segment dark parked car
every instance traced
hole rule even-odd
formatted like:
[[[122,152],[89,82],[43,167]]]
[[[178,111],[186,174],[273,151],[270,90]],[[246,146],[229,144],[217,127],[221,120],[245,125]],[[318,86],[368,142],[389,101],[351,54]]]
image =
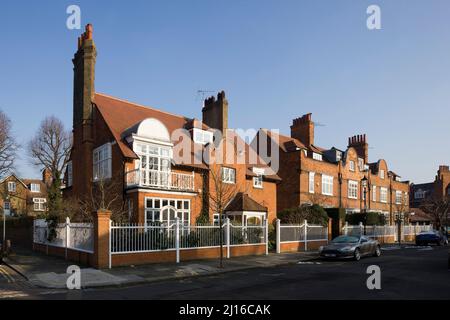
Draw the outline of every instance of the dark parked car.
[[[340,236],[332,240],[330,244],[319,249],[320,256],[323,258],[352,258],[357,261],[363,256],[374,256],[379,257],[381,254],[381,249],[378,241],[368,238],[364,236]]]
[[[437,231],[425,231],[416,235],[415,241],[416,245],[428,245],[428,244],[445,245],[447,242],[447,238],[439,232]]]

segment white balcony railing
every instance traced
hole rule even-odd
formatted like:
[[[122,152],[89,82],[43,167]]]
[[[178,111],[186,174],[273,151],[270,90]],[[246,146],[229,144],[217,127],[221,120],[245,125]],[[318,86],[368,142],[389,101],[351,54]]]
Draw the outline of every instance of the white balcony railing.
[[[154,170],[147,170],[137,169],[125,173],[127,187],[138,186],[145,187],[149,187],[161,189],[172,190],[181,190],[194,191],[194,172],[191,174],[185,174],[173,172],[166,172]]]

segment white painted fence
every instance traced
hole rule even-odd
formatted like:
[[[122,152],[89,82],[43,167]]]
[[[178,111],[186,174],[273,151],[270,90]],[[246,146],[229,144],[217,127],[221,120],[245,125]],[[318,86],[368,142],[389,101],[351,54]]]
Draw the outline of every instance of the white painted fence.
[[[361,223],[358,225],[350,225],[349,226],[347,222],[343,228],[343,234],[348,235],[360,236],[364,234],[369,237],[394,237],[394,241],[398,241],[398,225],[370,226],[363,227],[365,226]],[[402,237],[409,235],[415,235],[423,231],[429,231],[433,229],[433,225],[401,225],[401,233]]]
[[[50,230],[47,223],[44,219],[38,219],[34,220],[33,233],[33,242],[37,244],[58,247],[92,253],[94,248],[94,231],[93,224],[89,223],[71,223],[69,218],[66,218],[66,222],[58,224],[55,229],[56,237],[49,242],[49,238]]]
[[[111,255],[153,252],[168,251],[172,250],[176,251],[176,262],[179,263],[180,259],[180,250],[210,248],[221,247],[220,225],[183,225],[177,217],[175,223],[165,225],[115,224],[111,222],[110,229],[110,267],[111,265]],[[248,226],[232,225],[229,219],[226,219],[222,227],[222,246],[227,249],[227,258],[230,258],[230,248],[236,246],[260,245],[263,244],[266,246],[266,254],[268,254],[268,232],[267,223],[266,219],[262,225]]]
[[[320,225],[316,225],[308,224],[306,219],[303,224],[299,225],[281,224],[279,218],[276,222],[276,243],[277,253],[281,253],[281,243],[304,243],[305,251],[308,251],[308,242],[328,241],[328,227]]]

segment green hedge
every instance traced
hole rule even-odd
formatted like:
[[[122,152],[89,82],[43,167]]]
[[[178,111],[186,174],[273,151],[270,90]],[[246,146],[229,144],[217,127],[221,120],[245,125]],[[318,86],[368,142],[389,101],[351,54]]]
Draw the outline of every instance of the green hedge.
[[[386,217],[382,214],[375,212],[369,212],[365,213],[356,213],[350,214],[346,216],[346,222],[347,222],[351,225],[357,225],[361,223],[365,224],[366,225],[385,225],[386,223]]]
[[[328,217],[336,221],[336,220],[345,221],[346,216],[346,212],[344,208],[325,208],[325,210],[327,213]]]

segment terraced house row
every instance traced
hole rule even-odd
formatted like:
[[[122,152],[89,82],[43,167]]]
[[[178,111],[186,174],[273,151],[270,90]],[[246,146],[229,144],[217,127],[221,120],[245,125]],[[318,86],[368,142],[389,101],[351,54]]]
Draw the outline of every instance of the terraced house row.
[[[278,174],[282,180],[277,189],[277,209],[280,210],[299,206],[305,204],[318,204],[328,208],[344,208],[347,213],[357,213],[365,211],[370,211],[384,214],[390,223],[394,223],[396,213],[406,213],[409,209],[409,181],[401,181],[401,177],[389,168],[386,160],[380,159],[374,162],[369,161],[369,147],[366,135],[356,135],[348,139],[348,145],[344,150],[336,147],[324,148],[317,146],[314,139],[314,124],[311,113],[298,118],[293,120],[290,136],[285,136],[263,129],[258,134],[257,148],[260,149],[262,143],[273,144],[276,140],[279,150],[279,159],[280,167]]]
[[[73,129],[74,144],[66,174],[64,196],[68,198],[88,199],[95,195],[113,196],[130,221],[138,223],[171,222],[177,217],[185,224],[194,224],[203,216],[215,222],[220,218],[212,204],[223,190],[231,190],[232,196],[224,204],[226,214],[238,223],[261,223],[266,219],[273,221],[280,210],[308,203],[317,203],[327,207],[343,207],[349,212],[359,212],[363,210],[377,211],[388,215],[392,223],[394,214],[408,206],[408,182],[400,182],[400,176],[389,169],[385,159],[369,163],[368,144],[365,135],[350,138],[347,149],[331,148],[327,149],[316,146],[314,139],[314,123],[310,114],[294,120],[291,129],[291,136],[280,135],[261,129],[251,146],[228,130],[228,102],[224,92],[205,100],[201,113],[203,119],[172,114],[162,110],[144,106],[100,93],[95,91],[95,68],[97,52],[92,35],[92,26],[88,25],[78,44],[78,49],[73,60],[74,68]],[[260,152],[261,142],[267,143],[268,150],[273,143],[277,147],[270,151],[273,157],[279,157],[279,169],[264,159]],[[225,162],[209,161],[203,156],[210,150],[210,158],[217,158],[220,147],[235,160]],[[217,139],[218,131],[223,139]]]

